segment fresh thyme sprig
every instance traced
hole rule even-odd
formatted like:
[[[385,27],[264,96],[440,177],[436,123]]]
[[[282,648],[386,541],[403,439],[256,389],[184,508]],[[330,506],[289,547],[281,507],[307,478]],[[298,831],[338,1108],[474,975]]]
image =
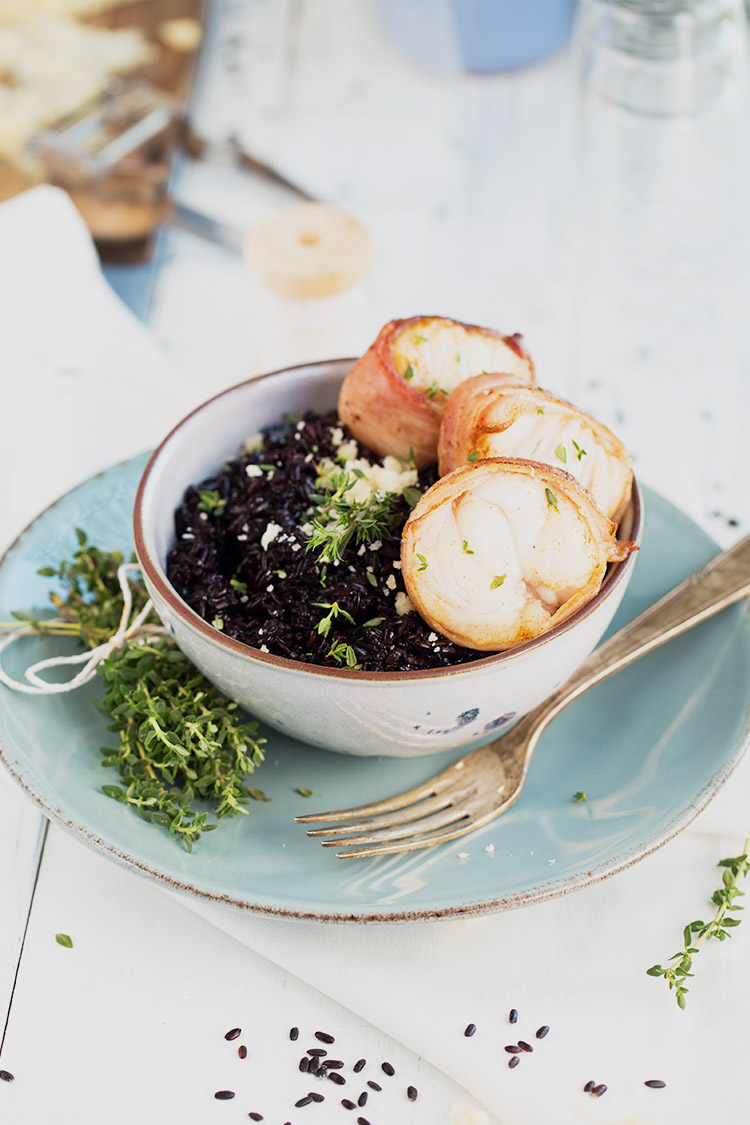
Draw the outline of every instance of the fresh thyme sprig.
[[[687,924],[683,931],[683,949],[668,959],[676,963],[666,967],[657,964],[647,970],[647,975],[665,978],[670,990],[675,992],[677,1004],[683,1010],[686,1005],[686,996],[689,991],[683,982],[694,975],[691,971],[694,955],[698,953],[702,944],[711,939],[723,941],[732,936],[731,929],[741,924],[741,919],[727,917],[727,913],[743,910],[734,900],[744,895],[737,885],[739,879],[747,876],[750,869],[748,857],[748,838],[744,843],[743,854],[737,857],[719,860],[718,866],[724,868],[721,886],[712,894],[711,901],[716,907],[714,917],[708,922],[697,920]]]
[[[320,562],[333,562],[339,559],[353,536],[356,543],[370,542],[392,535],[406,517],[398,504],[399,495],[395,493],[374,494],[366,500],[359,501],[349,494],[357,479],[352,473],[342,470],[326,477],[323,483],[324,492],[313,494],[310,499],[319,508],[312,522],[313,531],[307,541],[307,549],[317,551]]]
[[[197,670],[167,636],[144,643],[134,639],[99,665],[97,671],[105,686],[104,698],[94,704],[111,719],[109,729],[119,733],[119,747],[102,748],[104,766],[117,766],[123,784],[101,786],[104,794],[136,809],[142,817],[165,827],[190,850],[203,833],[217,826],[208,822],[209,811],[199,809],[194,802],[202,798],[213,802],[217,818],[248,811],[243,807],[250,797],[264,801],[265,794],[246,785],[246,775],[262,763],[264,739],[257,737],[257,723],[242,721],[237,705],[223,697]],[[79,546],[72,560],[39,570],[40,575],[59,579],[66,596],[53,591],[49,597],[59,616],[47,620],[16,612],[17,628],[28,627],[41,636],[52,634],[72,636],[92,648],[116,633],[124,605],[117,572],[124,559],[118,551],[106,552],[88,544],[84,531],[76,530]],[[131,583],[134,612],[144,608],[148,594],[139,583]]]

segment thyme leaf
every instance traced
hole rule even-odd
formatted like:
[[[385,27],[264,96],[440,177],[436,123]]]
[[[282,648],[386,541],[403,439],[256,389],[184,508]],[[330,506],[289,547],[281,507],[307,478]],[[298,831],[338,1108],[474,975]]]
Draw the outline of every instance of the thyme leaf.
[[[713,939],[723,941],[732,936],[731,929],[739,925],[742,919],[728,917],[728,913],[742,910],[742,906],[736,903],[735,899],[744,895],[737,885],[739,880],[745,878],[750,870],[750,862],[748,858],[748,840],[746,838],[741,856],[719,860],[718,866],[723,868],[722,884],[710,898],[716,909],[711,921],[696,920],[689,923],[683,929],[683,949],[668,959],[674,964],[664,967],[659,963],[646,970],[648,976],[664,978],[670,990],[674,991],[677,1005],[684,1010],[689,989],[684,985],[684,980],[695,975],[689,971],[693,966],[693,958],[704,942]]]

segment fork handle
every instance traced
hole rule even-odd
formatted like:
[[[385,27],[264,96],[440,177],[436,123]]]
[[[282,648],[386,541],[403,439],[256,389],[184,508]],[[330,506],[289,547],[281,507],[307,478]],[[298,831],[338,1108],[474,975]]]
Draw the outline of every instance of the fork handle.
[[[594,685],[654,649],[731,605],[750,595],[750,536],[746,536],[731,548],[719,554],[597,648],[570,678],[526,718],[539,724],[540,731],[566,706]]]

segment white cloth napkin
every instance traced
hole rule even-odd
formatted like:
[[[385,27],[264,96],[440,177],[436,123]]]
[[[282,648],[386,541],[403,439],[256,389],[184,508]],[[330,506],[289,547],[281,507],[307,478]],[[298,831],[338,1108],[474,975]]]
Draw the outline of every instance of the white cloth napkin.
[[[680,1012],[663,982],[646,977],[645,969],[679,949],[684,923],[711,911],[707,899],[720,880],[717,859],[738,853],[750,824],[750,759],[688,831],[642,862],[612,879],[560,899],[515,912],[444,923],[354,926],[284,922],[180,896],[180,901],[263,956],[273,960],[379,1026],[459,1081],[506,1125],[556,1125],[561,1122],[677,1123],[720,1120],[728,1125],[748,1121],[750,1110],[743,1098],[744,1014],[750,1003],[750,978],[744,929],[733,942],[712,943],[700,953],[687,1011]],[[212,391],[182,380],[149,332],[118,302],[100,275],[87,232],[66,196],[52,188],[38,188],[0,207],[0,316],[4,354],[2,390],[4,424],[0,455],[0,539],[7,540],[38,510],[90,473],[153,445],[188,408]],[[512,1072],[503,1047],[521,1037],[535,1047]],[[609,1087],[604,1100],[591,1099],[581,1089],[590,1078]],[[655,1077],[669,1083],[665,1090],[647,1090],[642,1082]],[[542,1042],[533,1035],[544,1023],[552,1029]],[[511,1006],[520,1012],[515,1028],[506,1021]],[[470,1039],[462,1033],[471,1021],[478,1029]]]

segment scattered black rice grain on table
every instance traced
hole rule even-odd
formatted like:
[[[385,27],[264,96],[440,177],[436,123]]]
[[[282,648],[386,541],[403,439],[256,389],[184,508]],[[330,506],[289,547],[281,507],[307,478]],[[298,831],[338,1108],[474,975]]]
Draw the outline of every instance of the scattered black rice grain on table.
[[[362,1058],[354,1064],[353,1068],[354,1072],[358,1073],[365,1067],[366,1063],[366,1059]]]
[[[237,1039],[241,1034],[241,1030],[238,1026],[228,1031],[224,1036],[225,1040],[230,1041]]]
[[[247,1059],[247,1048],[243,1042],[237,1049],[237,1053],[241,1059]]]
[[[391,1076],[395,1076],[395,1070],[393,1066],[388,1062],[384,1062],[381,1064],[381,1068],[386,1075]]]
[[[378,1092],[382,1091],[382,1087],[378,1083],[373,1080],[368,1080],[367,1085],[372,1089]]]
[[[530,1044],[525,1041],[519,1040],[518,1045],[522,1050],[528,1053],[532,1053],[534,1049]]]
[[[477,1029],[475,1023],[469,1023],[465,1029],[464,1034],[465,1037],[472,1037],[475,1033]]]
[[[322,1064],[322,1067],[326,1069],[342,1069],[344,1066],[344,1062],[340,1060],[332,1059],[325,1059]]]
[[[216,1100],[232,1100],[235,1096],[235,1092],[228,1090],[220,1090],[215,1092],[214,1096]]]
[[[522,1052],[522,1048],[518,1045],[512,1044],[514,1045],[507,1045],[503,1048],[507,1053],[514,1054],[519,1054]]]
[[[411,1101],[416,1101],[418,1097],[418,1093],[417,1088],[412,1085],[407,1087],[407,1098]]]
[[[591,1092],[594,1097],[600,1097],[607,1091],[608,1087],[604,1084],[600,1084],[595,1086]]]
[[[536,1032],[536,1039],[544,1039],[549,1032],[550,1028],[546,1025],[539,1028]]]
[[[508,1067],[512,1069],[518,1066],[520,1062],[520,1058],[519,1055],[513,1055],[509,1060]]]
[[[314,1037],[320,1041],[328,1044],[332,1044],[335,1042],[335,1038],[331,1035],[325,1032],[319,1031],[314,1032]]]
[[[289,1034],[289,1039],[292,1041],[296,1041],[299,1036],[299,1028],[295,1026],[290,1029]]]
[[[663,1082],[665,1081],[652,1079],[644,1082],[645,1086],[650,1088],[657,1089],[665,1088],[667,1083]]]
[[[321,1058],[327,1056],[328,1053],[327,1050],[320,1048],[309,1048],[306,1052],[309,1056]]]
[[[341,1099],[341,1105],[348,1110],[352,1110],[356,1108],[354,1102],[347,1098]]]
[[[295,1104],[295,1108],[300,1108],[312,1103],[313,1099],[308,1095],[299,1099]]]
[[[360,1107],[364,1107],[368,1100],[368,1095],[367,1091],[363,1091],[359,1096],[357,1100],[357,1105]]]
[[[317,1092],[310,1092],[308,1096],[315,1102],[318,1103],[323,1102],[325,1099],[324,1095]]]
[[[257,1112],[253,1111],[248,1113],[248,1117],[254,1121],[259,1122],[264,1120],[263,1115]]]
[[[308,1071],[309,1067],[309,1061],[307,1057],[303,1056],[299,1062],[299,1070],[304,1073]]]
[[[588,1093],[592,1092],[595,1086],[595,1082],[593,1080],[589,1080],[583,1088],[583,1091]]]
[[[370,1125],[370,1122],[366,1119],[365,1118],[361,1116],[357,1118],[357,1125]]]
[[[342,1075],[335,1071],[328,1073],[328,1079],[335,1084],[340,1085],[346,1084],[346,1079]]]
[[[0,1070],[0,1080],[7,1082],[14,1081],[14,1075],[10,1072],[6,1070]]]
[[[509,1013],[509,1018],[508,1016],[509,1023],[514,1024],[518,1021],[518,1011],[515,1009],[511,1009]]]

